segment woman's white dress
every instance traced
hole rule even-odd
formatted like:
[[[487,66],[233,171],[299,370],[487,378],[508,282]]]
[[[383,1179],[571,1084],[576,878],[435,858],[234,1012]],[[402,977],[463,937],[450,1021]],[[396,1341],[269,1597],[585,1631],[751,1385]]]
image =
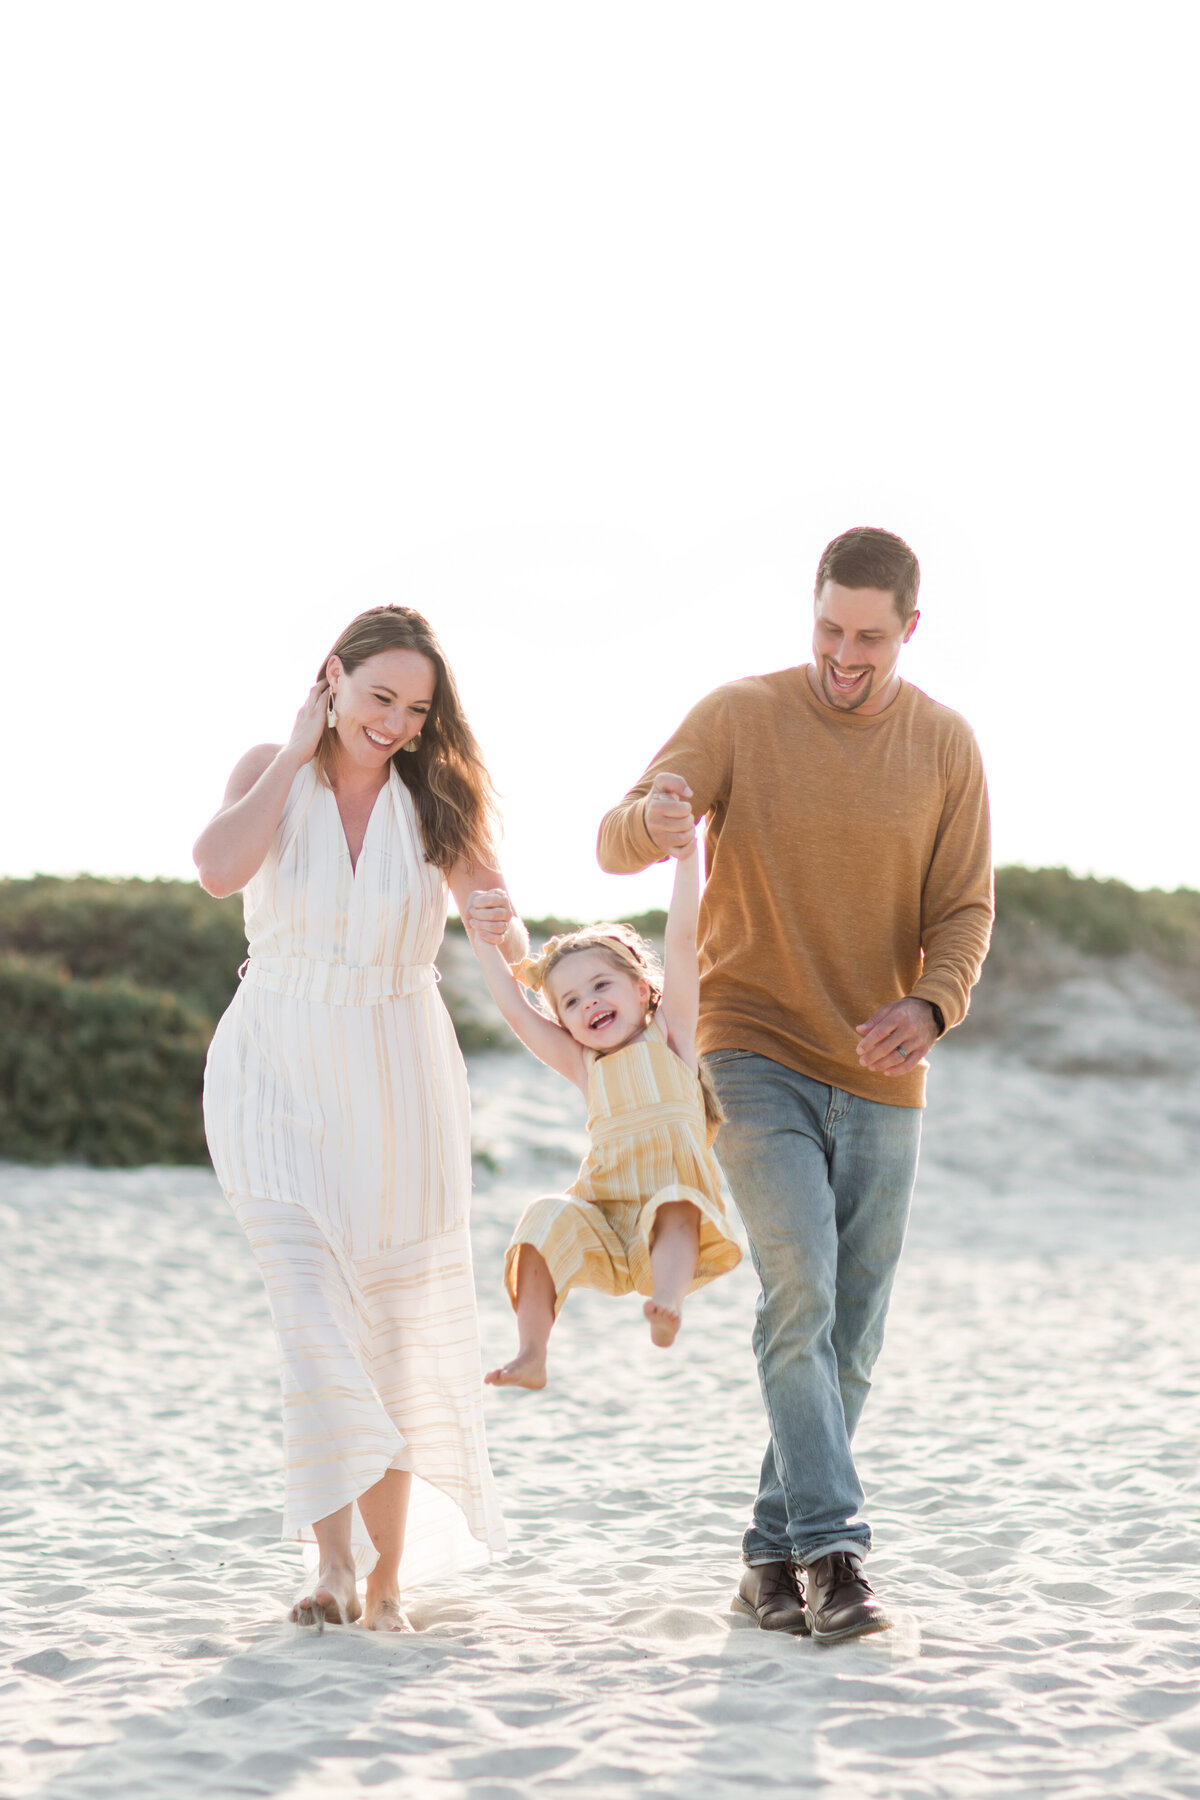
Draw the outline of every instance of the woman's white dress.
[[[312,1524],[364,1493],[391,1467],[415,1474],[401,1577],[402,1586],[480,1560],[505,1548],[504,1530],[484,1439],[481,1368],[468,1225],[471,1170],[467,1076],[433,966],[448,912],[446,878],[424,861],[414,803],[394,770],[375,804],[354,870],[335,798],[309,764],[296,776],[266,860],[243,894],[250,957],[242,984],[213,1036],[205,1079],[205,1124],[216,1173],[260,1262],[280,1343],[286,1478],[283,1536],[312,1540]],[[356,1506],[354,1541],[362,1570],[375,1560]]]

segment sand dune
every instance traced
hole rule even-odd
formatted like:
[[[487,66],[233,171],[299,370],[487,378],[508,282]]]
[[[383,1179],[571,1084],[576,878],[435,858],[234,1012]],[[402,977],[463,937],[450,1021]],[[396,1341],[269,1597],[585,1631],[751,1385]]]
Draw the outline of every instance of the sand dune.
[[[1027,996],[1012,1018],[986,1017],[938,1052],[917,1212],[859,1448],[878,1542],[872,1573],[899,1620],[892,1634],[830,1650],[768,1636],[728,1609],[764,1430],[748,1338],[755,1281],[747,1266],[695,1297],[676,1352],[651,1352],[636,1304],[573,1296],[559,1327],[548,1393],[492,1395],[488,1428],[514,1547],[508,1560],[412,1596],[413,1636],[385,1643],[356,1630],[303,1634],[282,1622],[299,1564],[277,1541],[279,1420],[273,1343],[256,1271],[208,1173],[0,1170],[8,1290],[0,1376],[5,1408],[0,1796],[94,1797],[383,1794],[484,1797],[640,1793],[716,1799],[748,1790],[899,1796],[1200,1796],[1200,1529],[1197,1522],[1200,1266],[1196,1018],[1165,986],[1132,967],[1068,972],[1064,991]],[[521,1056],[476,1059],[477,1269],[486,1348],[505,1351],[513,1329],[498,1277],[507,1230],[524,1197],[561,1184],[582,1144],[573,1094]]]

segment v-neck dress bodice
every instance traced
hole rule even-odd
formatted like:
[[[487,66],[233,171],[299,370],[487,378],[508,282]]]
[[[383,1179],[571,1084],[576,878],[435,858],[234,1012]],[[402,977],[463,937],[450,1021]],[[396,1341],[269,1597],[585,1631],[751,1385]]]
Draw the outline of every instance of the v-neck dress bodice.
[[[372,808],[357,865],[353,865],[334,793],[307,768],[296,777],[268,858],[244,891],[244,910],[250,954],[247,976],[253,983],[300,998],[337,1004],[361,1004],[435,984],[434,960],[444,932],[448,901],[445,876],[424,861],[413,801],[394,773]]]
[[[307,764],[295,778],[267,857],[243,893],[249,957],[241,987],[216,1030],[205,1076],[205,1122],[217,1175],[259,1258],[282,1343],[287,1481],[284,1536],[311,1537],[311,1524],[361,1494],[391,1466],[417,1474],[402,1573],[406,1582],[503,1548],[504,1534],[484,1441],[481,1374],[468,1224],[471,1173],[467,1077],[452,1025],[438,992],[435,958],[443,934],[449,898],[444,874],[426,862],[413,800],[394,770],[371,811],[356,868],[352,863],[335,796]],[[314,1254],[329,1264],[319,1279],[334,1297],[329,1306],[304,1283]],[[303,1343],[292,1342],[281,1319],[304,1319]],[[432,1519],[446,1499],[458,1519]]]

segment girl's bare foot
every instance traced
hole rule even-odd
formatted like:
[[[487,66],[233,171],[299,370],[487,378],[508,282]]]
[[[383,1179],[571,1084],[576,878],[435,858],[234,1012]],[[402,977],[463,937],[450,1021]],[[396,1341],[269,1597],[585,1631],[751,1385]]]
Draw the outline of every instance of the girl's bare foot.
[[[302,1626],[316,1625],[319,1630],[327,1623],[352,1623],[360,1617],[361,1609],[357,1593],[355,1573],[352,1563],[331,1563],[320,1567],[315,1582],[298,1597],[290,1612],[290,1621]]]
[[[529,1349],[519,1351],[517,1356],[508,1364],[485,1374],[485,1384],[499,1386],[513,1385],[532,1390],[542,1390],[546,1384],[546,1350]]]
[[[392,1633],[412,1633],[414,1628],[402,1608],[398,1593],[388,1593],[373,1596],[368,1585],[362,1623],[367,1630]]]
[[[672,1345],[680,1328],[682,1320],[681,1309],[652,1298],[646,1301],[643,1309],[644,1315],[650,1324],[652,1344],[661,1347],[668,1347]]]

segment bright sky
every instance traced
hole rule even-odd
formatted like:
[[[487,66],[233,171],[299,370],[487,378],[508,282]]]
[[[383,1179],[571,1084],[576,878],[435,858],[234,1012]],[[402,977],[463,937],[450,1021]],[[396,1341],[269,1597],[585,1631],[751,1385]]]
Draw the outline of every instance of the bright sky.
[[[1195,807],[1198,352],[1195,223],[1197,10],[1190,4],[757,4],[750,0],[338,4],[25,2],[0,13],[0,224],[8,268],[0,298],[0,544],[10,752],[0,870],[190,875],[190,845],[244,748],[282,737],[338,630],[362,606],[394,599],[426,610],[444,642],[506,806],[505,868],[523,910],[593,916],[666,903],[669,874],[606,878],[593,861],[596,825],[695,699],[722,680],[806,659],[813,569],[825,540],[855,522],[902,533],[923,561],[922,620],[901,670],[975,724],[991,776],[998,860],[1063,864],[1144,884],[1200,886]]]

